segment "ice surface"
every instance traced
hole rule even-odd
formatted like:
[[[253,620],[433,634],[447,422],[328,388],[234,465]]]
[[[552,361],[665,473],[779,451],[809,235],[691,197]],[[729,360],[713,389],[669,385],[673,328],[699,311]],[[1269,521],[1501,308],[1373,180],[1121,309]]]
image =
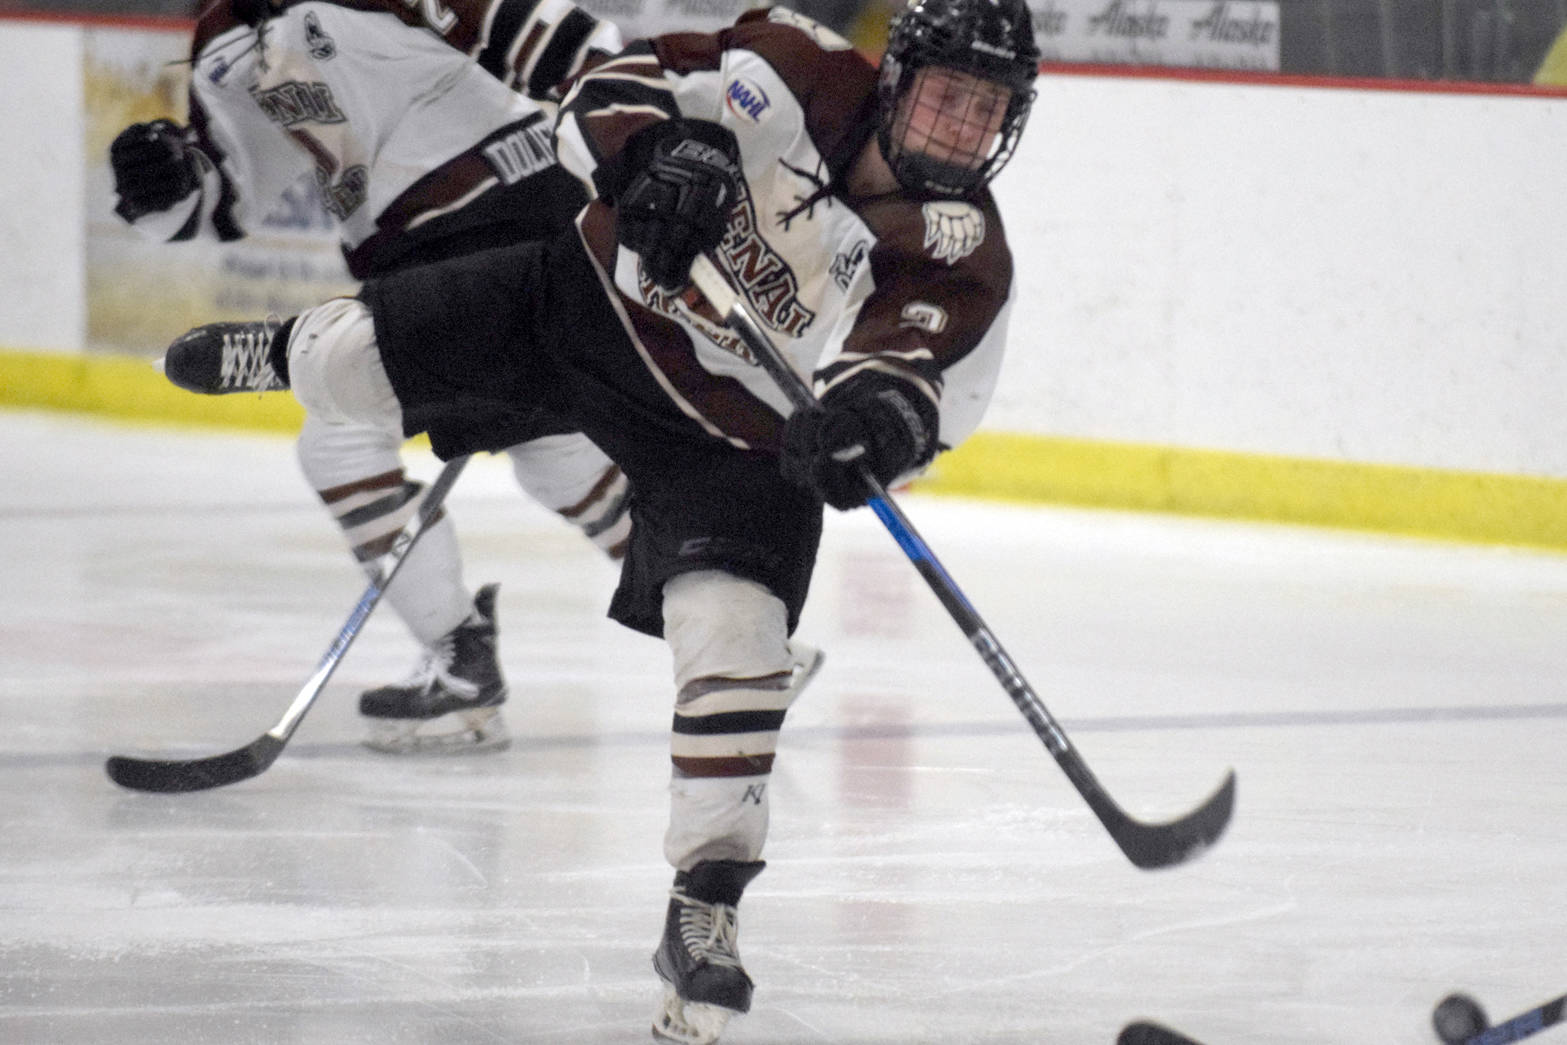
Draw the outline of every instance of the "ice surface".
[[[1149,874],[1128,865],[871,514],[832,516],[802,636],[828,650],[827,667],[789,717],[776,766],[770,864],[742,905],[741,950],[758,985],[753,1013],[730,1024],[725,1043],[1110,1043],[1129,1020],[1156,1018],[1210,1045],[1433,1042],[1429,1011],[1451,989],[1470,991],[1498,1019],[1561,993],[1566,979],[1567,559],[1557,555],[1154,516],[986,505],[908,496],[905,507],[1108,788],[1134,816],[1169,817],[1204,797],[1231,765],[1241,780],[1231,832],[1197,863]],[[490,757],[396,759],[361,749],[353,694],[405,672],[416,650],[388,612],[378,612],[278,763],[254,781],[199,795],[149,796],[117,790],[101,772],[108,753],[208,755],[239,747],[271,726],[310,673],[364,586],[298,472],[288,440],[0,411],[0,839],[0,1042],[598,1043],[643,1041],[658,989],[648,960],[663,920],[669,664],[662,646],[603,619],[615,570],[574,533],[522,499],[502,461],[478,460],[451,497],[472,586],[496,579],[514,747]],[[436,462],[414,453],[411,469],[428,480]]]

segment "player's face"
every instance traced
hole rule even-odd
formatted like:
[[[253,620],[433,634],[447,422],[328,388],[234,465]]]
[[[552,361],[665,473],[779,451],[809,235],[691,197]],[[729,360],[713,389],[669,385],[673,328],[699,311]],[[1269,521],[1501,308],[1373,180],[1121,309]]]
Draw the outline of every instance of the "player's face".
[[[960,168],[977,169],[990,155],[1002,126],[1012,93],[1009,88],[954,69],[929,66],[916,70],[912,82],[900,102],[897,123],[905,151],[920,153],[932,160]]]

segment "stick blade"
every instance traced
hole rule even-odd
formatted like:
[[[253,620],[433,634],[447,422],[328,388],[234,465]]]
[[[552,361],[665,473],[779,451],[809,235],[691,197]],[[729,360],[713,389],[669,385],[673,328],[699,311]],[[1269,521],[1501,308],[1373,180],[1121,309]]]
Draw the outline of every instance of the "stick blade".
[[[1218,788],[1200,807],[1177,820],[1159,824],[1145,824],[1126,817],[1110,825],[1110,833],[1127,858],[1137,867],[1148,870],[1174,866],[1196,857],[1217,841],[1228,825],[1233,813],[1236,787],[1236,775],[1232,769]]]
[[[111,756],[105,763],[106,774],[117,784],[131,790],[162,793],[174,793],[206,790],[250,779],[264,771],[276,760],[286,742],[268,733],[242,748],[220,755],[190,760],[164,760]]]

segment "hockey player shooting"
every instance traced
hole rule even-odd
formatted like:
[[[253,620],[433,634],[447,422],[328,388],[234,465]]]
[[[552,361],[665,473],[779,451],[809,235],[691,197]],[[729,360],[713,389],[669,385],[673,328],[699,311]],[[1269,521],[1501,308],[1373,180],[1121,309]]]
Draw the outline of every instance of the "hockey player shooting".
[[[610,615],[670,644],[674,679],[671,809],[663,848],[676,873],[654,966],[667,991],[652,1028],[656,1039],[690,1044],[715,1041],[729,1016],[749,1010],[753,986],[737,954],[737,904],[762,867],[773,757],[797,673],[789,644],[816,560],[824,502],[845,510],[867,502],[861,468],[885,485],[918,471],[977,427],[998,375],[1013,284],[1012,259],[988,184],[1014,151],[1029,111],[1039,55],[1023,0],[917,0],[895,17],[879,71],[827,29],[783,9],[751,12],[717,35],[677,34],[637,43],[581,78],[563,103],[555,138],[562,163],[597,191],[571,231],[546,244],[526,243],[370,279],[359,296],[311,308],[270,338],[268,375],[289,384],[317,424],[394,424],[413,432],[451,404],[548,404],[590,436],[622,467],[636,489],[631,540]],[[705,254],[764,323],[793,370],[813,380],[820,407],[798,410],[688,282],[689,269]],[[169,351],[217,369],[226,350],[217,328],[197,328]]]
[[[557,84],[589,60],[620,49],[619,31],[562,0],[461,0],[439,5],[386,0],[217,0],[202,11],[194,34],[188,128],[163,119],[126,128],[110,147],[120,216],[152,238],[169,241],[241,239],[301,176],[313,171],[327,209],[337,220],[350,274],[362,278],[496,244],[554,235],[586,200],[580,186],[554,164],[549,132]],[[359,707],[370,723],[369,746],[386,752],[487,750],[505,746],[507,735],[499,710],[508,693],[496,650],[495,585],[469,594],[452,520],[445,516],[425,534],[385,597],[425,650],[408,680],[364,692]],[[507,408],[486,419],[431,418],[431,438],[447,454],[506,449],[522,490],[569,520],[612,559],[622,555],[629,528],[625,477],[588,439],[535,408]],[[418,510],[422,486],[405,478],[396,429],[355,424],[326,425],[310,417],[297,438],[302,471],[346,536],[356,560],[370,567]],[[229,348],[222,371],[169,375],[192,390],[211,393],[268,385],[255,379],[264,369],[264,332],[236,325],[220,328]]]

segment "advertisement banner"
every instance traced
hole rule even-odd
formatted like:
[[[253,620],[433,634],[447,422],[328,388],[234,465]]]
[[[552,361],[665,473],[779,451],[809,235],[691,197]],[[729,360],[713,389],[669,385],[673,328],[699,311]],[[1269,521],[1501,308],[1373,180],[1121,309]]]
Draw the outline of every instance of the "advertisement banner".
[[[84,42],[84,87],[87,211],[86,245],[87,337],[91,349],[160,356],[170,340],[191,327],[217,320],[286,317],[325,299],[355,290],[338,250],[335,228],[308,176],[295,186],[246,238],[230,243],[202,241],[159,243],[145,238],[112,213],[115,199],[108,157],[110,143],[125,126],[162,117],[186,122],[189,32],[104,27],[87,29]]]
[[[1173,66],[1265,71],[1280,70],[1280,11],[1276,0],[1030,0],[1037,40],[1046,62],[1061,62]]]
[[[1278,0],[1029,0],[1038,43],[1047,62],[1153,65],[1276,71],[1280,69],[1280,13]],[[731,24],[742,12],[759,5],[758,0],[579,0],[586,9],[619,25],[626,39],[677,31],[712,31]],[[902,5],[896,0],[870,0],[862,8],[861,20],[888,17]],[[819,4],[795,4],[807,14],[818,13]],[[866,33],[866,40],[881,41],[885,32]]]

